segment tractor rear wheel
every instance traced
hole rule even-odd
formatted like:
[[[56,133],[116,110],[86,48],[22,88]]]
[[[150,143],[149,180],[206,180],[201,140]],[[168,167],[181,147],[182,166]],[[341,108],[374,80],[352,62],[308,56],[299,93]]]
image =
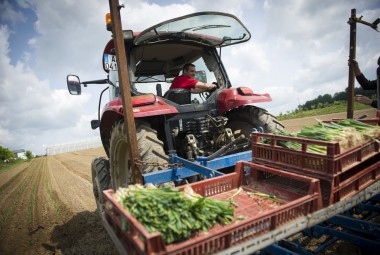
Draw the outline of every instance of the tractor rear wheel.
[[[107,160],[103,157],[99,157],[99,158],[94,159],[91,164],[92,173],[93,191],[94,195],[97,205],[98,212],[101,213],[103,210],[103,203],[102,192],[110,187],[110,172],[109,161]]]
[[[126,186],[133,183],[131,172],[131,161],[129,157],[129,145],[124,130],[125,126],[123,122],[120,122],[115,125],[112,131],[110,142],[110,161],[111,185],[115,190],[122,186]],[[165,154],[163,142],[158,139],[156,130],[150,128],[148,123],[136,120],[136,132],[139,156],[139,159],[144,162],[155,163],[164,163],[160,166],[142,165],[142,172],[143,174],[164,169],[164,164],[168,162],[168,156]]]
[[[265,110],[254,106],[244,106],[230,111],[225,115],[228,119],[227,127],[231,128],[233,132],[240,130],[242,134],[243,134],[247,137],[249,137],[253,129],[255,128],[259,131],[260,126],[265,133],[273,133],[277,129],[283,129],[284,127],[280,122],[276,120],[276,118]]]

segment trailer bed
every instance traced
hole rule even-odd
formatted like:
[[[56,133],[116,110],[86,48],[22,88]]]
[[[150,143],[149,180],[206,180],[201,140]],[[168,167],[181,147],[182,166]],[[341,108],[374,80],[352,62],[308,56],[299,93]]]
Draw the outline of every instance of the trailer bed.
[[[104,216],[108,226],[114,232],[113,236],[120,240],[125,250],[129,250],[133,254],[214,254],[263,234],[271,231],[300,217],[305,216],[321,208],[321,201],[319,181],[313,178],[298,175],[248,162],[238,162],[235,172],[195,183],[189,184],[195,192],[205,197],[221,200],[232,199],[238,206],[234,208],[234,219],[228,226],[216,225],[207,232],[198,231],[188,240],[172,244],[165,244],[160,233],[148,233],[141,224],[120,205],[113,197],[113,190],[104,191],[103,195],[105,203],[105,212]],[[178,190],[183,190],[185,186],[180,186]]]
[[[215,254],[231,255],[236,254],[249,254],[263,249],[281,240],[306,229],[310,228],[335,216],[373,197],[377,194],[380,194],[380,182],[376,182],[357,194],[345,200],[341,201],[322,209],[298,218],[274,229],[268,232],[252,238]],[[134,253],[125,249],[123,242],[115,232],[114,229],[106,218],[104,211],[101,215],[102,221],[105,228],[115,245],[121,255],[130,255]]]

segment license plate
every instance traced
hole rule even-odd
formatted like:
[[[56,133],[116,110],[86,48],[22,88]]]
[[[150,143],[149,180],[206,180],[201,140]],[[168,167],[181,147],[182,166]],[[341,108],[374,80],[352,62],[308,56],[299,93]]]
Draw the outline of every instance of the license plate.
[[[106,70],[111,70],[115,71],[119,70],[117,68],[116,56],[114,55],[104,54],[104,66]]]

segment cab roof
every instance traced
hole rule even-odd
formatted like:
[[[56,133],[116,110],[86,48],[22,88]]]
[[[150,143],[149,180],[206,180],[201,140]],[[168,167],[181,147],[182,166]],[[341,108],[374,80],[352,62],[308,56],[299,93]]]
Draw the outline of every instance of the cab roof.
[[[251,37],[251,35],[247,28],[243,25],[239,19],[233,15],[220,12],[199,12],[172,19],[162,22],[143,31],[136,36],[134,40],[135,45],[156,43],[166,41],[171,41],[192,42],[215,47],[223,47],[248,41]]]

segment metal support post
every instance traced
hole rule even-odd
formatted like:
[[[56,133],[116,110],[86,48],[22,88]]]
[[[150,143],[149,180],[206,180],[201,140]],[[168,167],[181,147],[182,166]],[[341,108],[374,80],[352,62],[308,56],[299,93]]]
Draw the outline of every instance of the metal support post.
[[[351,61],[356,58],[356,34],[357,28],[356,23],[361,23],[370,27],[379,32],[377,26],[380,22],[380,18],[377,18],[374,22],[370,23],[361,19],[363,17],[356,18],[356,9],[351,9],[351,16],[348,22],[350,26],[350,45],[349,62],[352,63]],[[348,91],[347,114],[347,118],[352,119],[354,110],[354,89],[355,77],[353,67],[350,63],[349,68]],[[379,93],[379,68],[377,74],[377,94],[378,110],[380,109],[379,102],[380,102]],[[380,57],[378,61],[380,63]]]
[[[380,57],[379,55],[378,61],[377,76],[377,109],[379,112],[380,108]],[[378,117],[380,117],[379,115]]]
[[[352,64],[350,64],[349,67],[348,91],[347,112],[347,116],[348,120],[353,118],[354,104],[354,84],[355,82],[354,69]],[[349,59],[350,63],[352,63],[351,61],[356,58],[356,9],[352,9],[351,12],[351,16],[348,22],[350,25],[350,42],[349,55]]]
[[[120,8],[124,6],[119,5],[119,0],[109,0],[110,9],[112,22],[112,28],[113,38],[115,46],[116,56],[118,67],[119,80],[121,96],[122,100],[124,117],[125,133],[129,146],[129,155],[132,179],[132,182],[141,184],[143,183],[141,166],[135,162],[139,157],[136,133],[135,121],[134,120],[130,90],[130,83],[129,78],[127,61],[125,51],[124,39],[122,29],[120,14]],[[125,171],[129,171],[126,168]]]

